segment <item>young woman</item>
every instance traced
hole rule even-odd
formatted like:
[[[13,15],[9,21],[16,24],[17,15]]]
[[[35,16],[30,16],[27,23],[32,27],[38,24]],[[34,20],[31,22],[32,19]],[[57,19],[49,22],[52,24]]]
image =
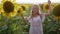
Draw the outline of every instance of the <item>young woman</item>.
[[[42,23],[44,21],[45,17],[46,16],[50,14],[46,13],[41,13],[40,15],[39,10],[39,6],[37,5],[33,5],[32,8],[32,12],[30,16],[29,15],[28,19],[25,19],[23,15],[21,15],[23,20],[25,23],[29,22],[30,23],[30,27],[29,34],[43,34],[43,30]]]

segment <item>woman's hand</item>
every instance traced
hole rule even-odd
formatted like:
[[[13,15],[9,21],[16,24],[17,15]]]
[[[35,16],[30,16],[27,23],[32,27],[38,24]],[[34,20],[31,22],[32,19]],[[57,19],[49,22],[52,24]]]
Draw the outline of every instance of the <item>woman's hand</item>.
[[[24,17],[22,13],[21,15],[22,19],[25,24],[29,21],[25,18]]]
[[[24,23],[27,23],[28,20],[25,18],[24,17],[22,13],[21,12],[21,16]],[[18,13],[20,13],[20,9],[19,7]]]

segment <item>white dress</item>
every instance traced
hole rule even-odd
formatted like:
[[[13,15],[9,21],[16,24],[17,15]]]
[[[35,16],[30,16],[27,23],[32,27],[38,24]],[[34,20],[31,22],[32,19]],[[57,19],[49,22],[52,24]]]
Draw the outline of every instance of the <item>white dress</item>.
[[[43,22],[45,18],[45,14],[42,14],[42,19],[39,17],[41,16],[33,17],[33,19],[28,19],[30,23],[30,27],[29,34],[43,34],[43,30],[42,23]],[[30,18],[30,17],[29,16],[29,18]]]

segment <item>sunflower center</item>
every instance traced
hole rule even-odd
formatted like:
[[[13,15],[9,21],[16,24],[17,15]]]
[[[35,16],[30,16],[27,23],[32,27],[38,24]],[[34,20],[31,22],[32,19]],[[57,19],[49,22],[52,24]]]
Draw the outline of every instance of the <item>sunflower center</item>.
[[[54,15],[56,16],[60,16],[60,5],[56,5],[58,6],[54,7],[53,12]]]
[[[44,8],[49,9],[49,5],[45,5],[47,6]]]
[[[21,6],[24,11],[25,11],[25,7],[23,6]]]
[[[12,2],[8,1],[6,1],[5,3],[4,1],[3,7],[4,11],[8,13],[12,12],[13,10],[14,12],[14,6]]]

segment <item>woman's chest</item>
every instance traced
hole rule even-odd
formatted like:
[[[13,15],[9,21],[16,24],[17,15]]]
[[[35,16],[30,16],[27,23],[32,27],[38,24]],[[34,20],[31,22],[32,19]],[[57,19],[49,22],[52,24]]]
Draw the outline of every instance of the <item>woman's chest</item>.
[[[38,17],[34,17],[30,20],[32,20],[32,22],[36,22],[41,21],[41,20],[40,16],[36,16]]]
[[[31,24],[40,24],[41,23],[41,19],[40,16],[36,16],[38,17],[35,17],[30,20],[31,22]]]
[[[33,17],[35,18],[31,19],[31,26],[40,26],[41,24],[41,20],[40,16],[36,16],[38,17]]]

